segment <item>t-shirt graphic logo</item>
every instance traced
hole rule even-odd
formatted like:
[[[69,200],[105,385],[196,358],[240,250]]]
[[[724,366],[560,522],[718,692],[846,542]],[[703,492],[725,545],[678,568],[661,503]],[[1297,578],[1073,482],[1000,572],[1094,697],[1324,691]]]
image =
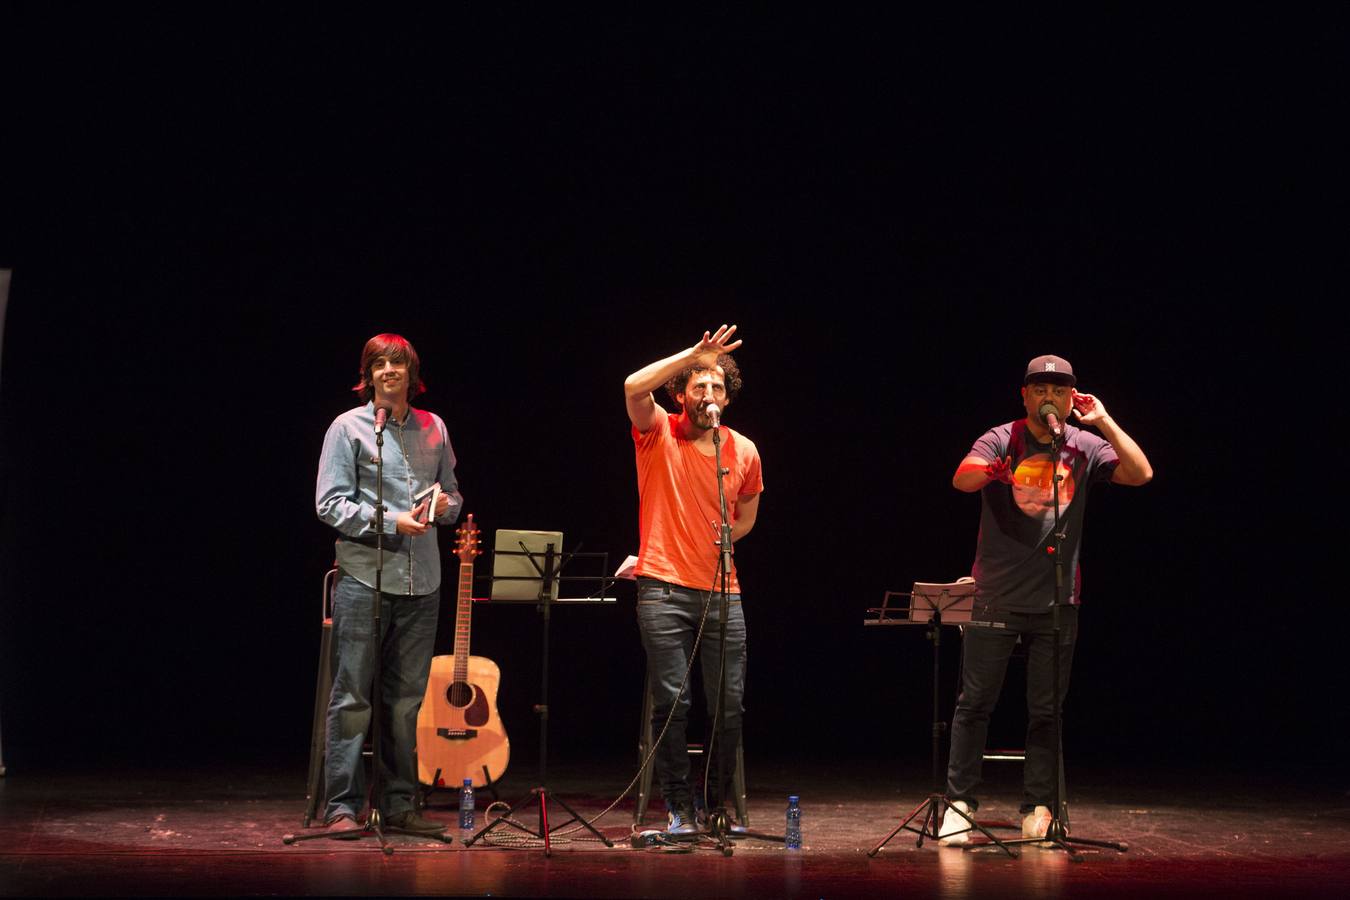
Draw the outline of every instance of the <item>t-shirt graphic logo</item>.
[[[1051,460],[1048,453],[1039,453],[1027,457],[1019,462],[1014,473],[1012,490],[1014,500],[1020,510],[1029,517],[1040,519],[1052,517],[1054,500]],[[1061,460],[1057,467],[1061,480],[1059,488],[1060,510],[1071,504],[1075,491],[1075,483],[1071,468]]]

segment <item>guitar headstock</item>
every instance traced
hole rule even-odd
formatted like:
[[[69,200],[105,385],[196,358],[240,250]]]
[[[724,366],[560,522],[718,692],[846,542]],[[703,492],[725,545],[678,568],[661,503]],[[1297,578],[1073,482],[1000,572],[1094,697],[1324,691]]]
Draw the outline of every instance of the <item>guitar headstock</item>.
[[[466,520],[456,531],[457,536],[455,553],[462,563],[472,563],[473,559],[482,552],[477,548],[480,542],[479,537],[480,532],[474,521],[473,514],[468,514]]]

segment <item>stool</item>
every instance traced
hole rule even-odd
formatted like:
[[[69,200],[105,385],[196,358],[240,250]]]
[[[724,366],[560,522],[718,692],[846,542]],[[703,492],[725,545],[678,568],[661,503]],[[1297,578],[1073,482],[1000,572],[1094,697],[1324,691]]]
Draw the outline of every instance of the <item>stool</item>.
[[[736,763],[732,782],[734,806],[739,823],[748,827],[750,823],[747,810],[744,768],[743,737],[736,749]],[[646,760],[653,745],[652,715],[654,704],[650,689],[644,691],[644,699],[638,745],[639,764]],[[644,824],[646,812],[650,801],[653,776],[653,767],[649,765],[643,769],[639,781],[637,801],[633,822],[638,825]],[[688,744],[690,754],[701,756],[705,750],[703,744]]]

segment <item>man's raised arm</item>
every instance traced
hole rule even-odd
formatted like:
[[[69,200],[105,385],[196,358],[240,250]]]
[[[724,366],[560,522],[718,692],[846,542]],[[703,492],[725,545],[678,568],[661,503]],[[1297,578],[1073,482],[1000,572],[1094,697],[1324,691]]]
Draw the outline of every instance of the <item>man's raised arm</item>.
[[[1117,452],[1119,462],[1111,478],[1113,483],[1131,486],[1141,486],[1148,483],[1153,477],[1153,470],[1142,449],[1108,414],[1102,401],[1093,395],[1075,391],[1072,402],[1073,406],[1070,414],[1076,417],[1080,424],[1094,426]]]
[[[700,342],[690,348],[648,365],[627,377],[624,387],[627,410],[630,420],[639,433],[645,434],[653,428],[662,412],[651,393],[684,369],[693,366],[715,368],[719,354],[730,353],[739,347],[743,341],[730,341],[738,326],[721,325],[714,333],[705,332]]]

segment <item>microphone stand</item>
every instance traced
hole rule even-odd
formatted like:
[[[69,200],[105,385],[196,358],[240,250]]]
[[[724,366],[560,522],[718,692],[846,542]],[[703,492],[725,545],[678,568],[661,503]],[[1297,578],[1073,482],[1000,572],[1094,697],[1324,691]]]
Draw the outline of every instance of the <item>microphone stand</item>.
[[[708,812],[709,831],[723,855],[729,857],[734,855],[730,837],[733,833],[725,799],[729,791],[734,789],[728,783],[723,753],[717,742],[724,739],[723,730],[726,699],[726,642],[729,611],[728,587],[732,556],[731,528],[723,478],[729,471],[721,464],[720,414],[715,421],[713,431],[714,453],[720,512],[718,581],[720,585],[719,616],[719,678],[717,707],[710,744],[716,758],[719,788],[716,808]],[[762,834],[747,830],[735,832],[735,836],[782,842],[783,836]]]
[[[713,436],[716,477],[720,511],[718,580],[720,584],[719,599],[719,675],[717,708],[713,724],[711,745],[715,753],[719,787],[716,807],[708,813],[708,823],[711,834],[724,856],[730,857],[734,851],[727,836],[730,831],[730,819],[724,801],[728,789],[722,749],[718,744],[724,727],[726,695],[726,652],[727,620],[729,613],[728,587],[732,553],[732,545],[728,506],[725,494],[724,475],[730,471],[722,466],[721,455],[720,415],[713,421]]]
[[[1064,850],[1072,862],[1080,862],[1083,858],[1074,852],[1073,845],[1108,848],[1123,852],[1128,851],[1128,844],[1068,836],[1067,794],[1065,781],[1062,739],[1061,642],[1061,611],[1064,579],[1063,542],[1066,535],[1061,525],[1059,487],[1062,477],[1059,472],[1060,456],[1066,434],[1062,422],[1059,434],[1051,433],[1051,467],[1054,516],[1053,545],[1047,549],[1054,569],[1054,602],[1052,606],[1052,642],[1053,725],[1052,736],[1055,747],[1055,791],[1052,818],[1044,838],[1023,838],[1005,841],[1005,844],[1039,843],[1043,848]]]
[[[374,461],[377,468],[377,503],[375,512],[377,559],[372,607],[373,675],[371,693],[371,714],[372,774],[368,799],[368,816],[366,828],[375,834],[385,855],[392,855],[392,850],[384,834],[382,818],[377,802],[381,797],[382,743],[381,745],[383,643],[382,622],[382,576],[384,548],[383,457],[384,427],[375,428],[377,451]],[[374,412],[379,419],[379,409]]]
[[[707,827],[725,858],[732,854],[732,844],[726,836],[730,830],[730,817],[726,812],[726,766],[722,764],[722,747],[718,746],[726,720],[726,618],[730,613],[730,603],[725,594],[732,570],[732,527],[726,503],[726,487],[721,478],[729,471],[722,467],[722,436],[721,415],[713,420],[713,459],[717,474],[717,502],[722,518],[717,530],[717,578],[712,587],[721,586],[717,602],[717,640],[718,656],[717,679],[717,713],[713,717],[713,737],[709,743],[717,759],[717,807],[707,811]]]

